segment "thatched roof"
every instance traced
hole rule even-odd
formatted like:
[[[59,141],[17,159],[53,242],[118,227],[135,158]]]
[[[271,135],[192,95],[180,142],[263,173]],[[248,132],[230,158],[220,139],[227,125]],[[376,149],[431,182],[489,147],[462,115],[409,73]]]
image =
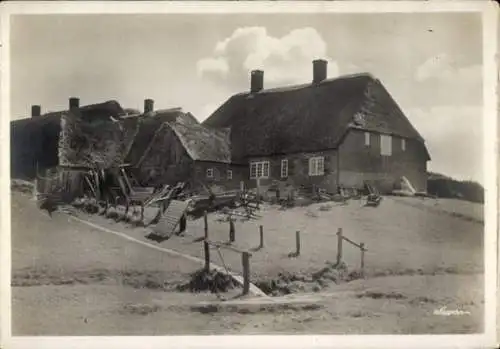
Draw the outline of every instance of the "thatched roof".
[[[370,74],[359,74],[328,79],[321,82],[264,90],[254,93],[247,92],[234,95],[212,114],[203,124],[215,128],[231,128],[231,140],[234,160],[246,157],[314,151],[336,148],[349,128],[355,128],[391,134],[418,140],[423,143],[423,139],[415,129],[380,82]],[[364,120],[354,116],[363,111]]]
[[[50,112],[37,117],[33,117],[11,121],[11,174],[13,177],[28,178],[33,178],[36,174],[36,166],[40,169],[49,168],[59,165],[59,145],[61,129],[61,123],[62,115],[67,114],[69,111],[59,111],[57,112]],[[79,107],[79,111],[85,119],[101,118],[110,115],[117,117],[125,113],[117,101],[108,101],[106,102]]]
[[[137,165],[143,156],[156,133],[165,122],[181,122],[189,124],[198,124],[197,120],[191,113],[185,113],[179,108],[159,110],[137,116],[139,120],[139,128],[125,161],[132,165]]]
[[[59,165],[68,167],[107,168],[119,166],[123,163],[138,129],[138,122],[137,118],[122,119],[119,104],[115,102],[107,102],[102,104],[84,107],[61,114],[61,132],[59,142]]]
[[[168,123],[169,127],[173,130],[191,158],[196,161],[203,161],[227,163],[231,163],[230,138],[230,134],[229,129],[215,130],[199,124]]]

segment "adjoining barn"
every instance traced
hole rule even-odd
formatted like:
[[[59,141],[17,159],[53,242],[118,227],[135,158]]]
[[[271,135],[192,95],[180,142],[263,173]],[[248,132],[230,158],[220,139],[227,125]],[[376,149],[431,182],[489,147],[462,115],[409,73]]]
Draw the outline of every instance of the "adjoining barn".
[[[163,123],[152,138],[146,150],[136,165],[141,178],[148,178],[147,182],[155,185],[166,184],[174,184],[178,182],[186,182],[191,189],[199,189],[202,185],[213,186],[219,186],[225,189],[237,189],[241,180],[246,176],[248,167],[232,164],[229,140],[229,132],[223,129],[219,130],[208,128],[198,123],[186,122],[178,119],[177,121]]]
[[[380,81],[368,73],[343,76],[327,80],[327,61],[316,59],[313,63],[313,78],[312,83],[264,90],[263,81],[264,71],[252,71],[250,91],[233,95],[205,121],[204,125],[215,129],[230,128],[231,156],[233,162],[248,166],[247,175],[251,186],[255,186],[258,178],[262,186],[270,185],[275,180],[288,181],[296,185],[310,186],[314,185],[336,193],[339,187],[363,188],[368,181],[382,192],[390,192],[395,182],[405,175],[418,191],[426,191],[427,181],[427,162],[430,158],[423,138],[413,126]]]
[[[130,165],[129,170],[140,183],[144,185],[151,185],[151,174],[149,174],[150,169],[144,170],[143,158],[145,160],[145,154],[148,153],[153,145],[152,140],[165,123],[176,123],[181,122],[187,124],[200,124],[192,114],[183,112],[181,108],[172,108],[168,109],[154,110],[154,101],[148,98],[144,102],[144,113],[139,116],[140,118],[139,128],[134,140],[125,159],[125,163]]]
[[[125,113],[118,102],[111,101],[79,107],[79,98],[70,98],[69,103],[69,109],[65,111],[52,112],[41,115],[41,106],[32,106],[32,117],[18,120],[10,121],[11,133],[10,137],[11,147],[11,177],[31,180],[36,177],[37,171],[42,172],[55,167],[59,165],[59,146],[62,116],[66,114],[70,111],[80,114],[84,119],[97,119],[110,116],[118,118]]]

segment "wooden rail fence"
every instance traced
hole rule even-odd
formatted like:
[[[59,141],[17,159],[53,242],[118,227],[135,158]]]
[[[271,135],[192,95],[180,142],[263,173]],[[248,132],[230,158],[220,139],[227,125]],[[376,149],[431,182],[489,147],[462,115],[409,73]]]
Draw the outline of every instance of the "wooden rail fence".
[[[364,276],[365,258],[365,252],[368,251],[365,247],[365,243],[359,243],[359,244],[355,242],[343,235],[343,231],[342,228],[339,228],[337,234],[338,238],[337,253],[337,266],[338,264],[339,266],[342,261],[343,251],[343,241],[345,241],[354,246],[360,250],[360,260],[361,258],[360,265],[361,275]]]
[[[227,272],[229,273],[229,271],[225,265],[220,250],[221,248],[229,250],[241,254],[243,282],[243,295],[249,294],[250,290],[250,262],[251,252],[237,248],[226,243],[214,241],[209,240],[209,234],[207,214],[208,213],[204,212],[204,229],[205,237],[203,241],[203,245],[205,264],[204,268],[207,272],[210,271],[210,262],[211,264],[210,249],[211,247],[216,248],[218,253]],[[230,218],[230,243],[235,241],[235,234],[234,223],[231,225],[232,221]],[[264,243],[261,239],[261,245]]]

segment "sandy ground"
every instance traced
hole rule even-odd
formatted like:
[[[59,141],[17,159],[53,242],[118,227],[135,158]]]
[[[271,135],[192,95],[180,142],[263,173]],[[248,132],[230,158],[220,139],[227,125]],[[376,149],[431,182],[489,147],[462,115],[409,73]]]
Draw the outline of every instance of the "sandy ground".
[[[331,286],[321,292],[331,292],[321,300],[321,308],[308,310],[281,309],[250,313],[246,311],[199,313],[189,307],[199,301],[215,301],[216,297],[208,293],[194,294],[176,292],[174,287],[200,266],[186,259],[165,254],[85,226],[60,213],[49,216],[39,211],[29,197],[12,194],[13,335],[123,335],[264,333],[474,333],[482,330],[483,308],[482,245],[482,226],[474,222],[430,212],[388,200],[377,209],[359,208],[354,203],[344,207],[331,206],[328,210],[319,209],[320,205],[283,211],[269,207],[260,221],[236,224],[238,245],[252,247],[258,244],[258,224],[264,224],[266,233],[266,247],[252,256],[253,278],[271,276],[284,269],[299,272],[322,268],[326,260],[333,260],[336,252],[335,227],[342,226],[348,237],[365,242],[371,254],[367,256],[367,271],[373,275],[381,271],[388,275]],[[203,234],[202,220],[188,222],[189,235],[164,241],[161,246],[201,256],[201,243],[195,240]],[[143,237],[148,230],[135,228],[100,217],[92,216],[92,220],[140,239],[154,243]],[[299,222],[303,222],[303,255],[297,258],[287,257],[294,243],[294,235],[280,232],[294,232]],[[211,215],[210,224],[211,239],[223,241],[227,238],[227,223],[220,223]],[[224,253],[225,263],[237,270],[241,259]],[[416,275],[412,270],[427,268],[431,271],[443,267],[442,274]],[[344,252],[349,268],[355,268],[358,253]],[[462,315],[446,315],[447,310],[462,310]]]
[[[230,313],[225,312],[201,313],[192,311],[189,306],[203,299],[203,295],[179,294],[155,291],[92,285],[26,287],[14,288],[14,335],[174,335],[243,334],[395,334],[448,333],[476,333],[482,331],[483,305],[477,292],[463,288],[458,292],[453,286],[480,281],[471,276],[448,275],[444,276],[408,276],[376,278],[363,282],[354,282],[339,288],[320,303],[322,308],[314,310],[279,309],[252,313],[245,311],[245,306]],[[449,310],[461,310],[465,315],[436,315],[436,311],[443,307]],[[432,294],[431,298],[421,294]]]
[[[312,205],[306,208],[300,207],[280,211],[277,206],[264,206],[259,219],[244,222],[239,220],[235,223],[236,239],[232,246],[252,251],[251,264],[251,276],[257,280],[269,277],[276,277],[280,272],[311,273],[323,268],[326,263],[336,261],[338,228],[342,228],[345,236],[358,243],[363,242],[368,250],[365,255],[365,274],[371,276],[401,274],[466,273],[479,273],[483,272],[483,224],[463,218],[466,204],[457,204],[453,201],[441,201],[435,206],[435,200],[423,200],[412,198],[395,198],[387,197],[378,208],[362,207],[359,201],[351,201],[347,206],[331,203]],[[111,229],[123,232],[135,238],[202,258],[204,254],[201,240],[204,236],[203,219],[188,221],[188,232],[182,236],[174,236],[168,240],[158,243],[144,238],[151,232],[151,228],[133,228],[130,224],[118,223],[101,216],[78,214],[83,218]],[[211,214],[208,218],[210,239],[219,242],[229,242],[229,223],[218,221],[219,215]],[[219,265],[224,264],[237,273],[242,273],[241,255],[230,250],[221,249],[222,260],[216,251],[212,252],[213,261]],[[360,250],[344,242],[343,259],[351,271],[360,269]],[[289,256],[295,251],[295,238],[297,229],[301,232],[301,254],[298,258]],[[264,248],[259,250],[259,224],[264,228]],[[470,204],[470,216],[480,215],[475,204]],[[456,207],[460,207],[460,217],[449,214]],[[153,215],[157,212],[152,210],[148,214]]]

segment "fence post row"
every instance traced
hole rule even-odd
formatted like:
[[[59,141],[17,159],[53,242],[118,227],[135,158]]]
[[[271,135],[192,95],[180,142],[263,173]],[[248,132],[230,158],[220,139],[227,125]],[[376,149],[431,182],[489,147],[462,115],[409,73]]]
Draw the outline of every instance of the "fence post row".
[[[207,211],[204,211],[204,231],[205,239],[208,239],[208,226]]]
[[[364,260],[365,256],[365,252],[366,250],[364,246],[366,245],[364,243],[360,243],[361,257],[361,276],[364,277],[364,266],[365,262]]]
[[[300,231],[296,231],[296,255],[299,256],[301,251],[300,252],[301,248],[300,233]]]
[[[259,248],[263,248],[264,246],[264,237],[263,226],[261,225],[259,226],[260,236],[260,241]]]
[[[204,243],[204,247],[205,265],[205,271],[208,272],[210,271],[210,247],[208,241],[205,240],[203,243]]]
[[[235,240],[235,227],[234,222],[232,218],[233,217],[229,217],[229,240],[230,242],[234,242]]]
[[[343,235],[342,228],[339,228],[337,234],[338,238],[337,255],[337,265],[341,265],[340,264],[342,260],[342,256],[343,240]]]
[[[250,273],[249,252],[242,252],[242,257],[243,277],[243,295],[247,295],[249,293],[250,287]]]

